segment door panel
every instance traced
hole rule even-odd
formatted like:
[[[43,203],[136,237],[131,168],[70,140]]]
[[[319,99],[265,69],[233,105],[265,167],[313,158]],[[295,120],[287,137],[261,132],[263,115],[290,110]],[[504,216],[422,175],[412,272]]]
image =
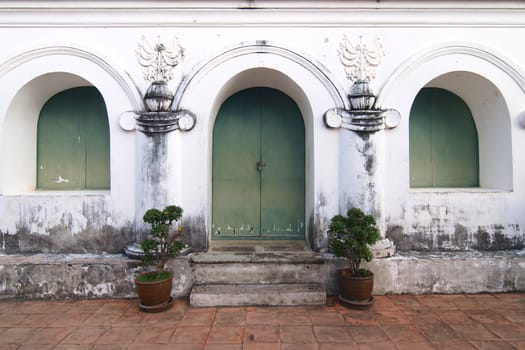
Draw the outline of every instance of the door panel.
[[[262,178],[261,203],[261,214],[262,236],[299,236],[304,238],[304,124],[298,108],[289,97],[274,90],[265,90],[261,92],[263,101],[272,101],[267,108],[262,108],[261,122],[261,158],[266,164],[261,174]]]
[[[255,95],[247,95],[244,100],[235,96],[226,101],[222,106],[214,128],[213,151],[213,209],[214,235],[218,237],[244,235],[255,235],[259,230],[260,203],[259,199],[260,187],[259,174],[255,165],[260,153],[259,148],[260,138],[257,99]]]
[[[212,238],[219,238],[304,239],[304,124],[300,113],[295,103],[287,96],[276,90],[264,88],[254,88],[242,91],[231,97],[223,104],[217,118],[214,130],[213,155],[213,219]]]

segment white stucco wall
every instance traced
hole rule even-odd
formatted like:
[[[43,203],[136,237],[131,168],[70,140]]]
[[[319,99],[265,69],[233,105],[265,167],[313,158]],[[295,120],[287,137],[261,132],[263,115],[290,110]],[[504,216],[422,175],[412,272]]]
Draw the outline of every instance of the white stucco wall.
[[[74,236],[78,229],[94,241],[104,229],[111,233],[105,239],[124,234],[129,239],[142,214],[143,168],[152,164],[142,164],[144,139],[137,131],[125,131],[118,125],[123,113],[142,109],[140,100],[149,83],[144,80],[134,52],[142,35],[152,40],[176,36],[184,50],[183,60],[176,68],[170,86],[176,93],[174,109],[187,109],[197,116],[196,128],[184,134],[177,130],[167,135],[168,148],[165,165],[170,174],[159,187],[166,189],[166,201],[181,205],[192,232],[205,250],[211,219],[211,142],[214,118],[223,101],[238,90],[254,86],[277,87],[295,100],[302,112],[306,128],[306,210],[307,238],[314,249],[323,249],[328,219],[354,204],[379,216],[384,235],[390,235],[405,249],[493,249],[515,247],[523,240],[525,187],[521,115],[525,109],[525,50],[519,45],[525,33],[525,5],[517,1],[470,2],[342,1],[255,2],[211,1],[156,2],[146,1],[76,1],[55,3],[48,1],[0,1],[0,36],[3,40],[0,55],[0,222],[4,251],[9,237],[22,230],[30,236],[48,235],[61,225]],[[102,93],[108,110],[111,142],[111,190],[101,193],[52,193],[35,190],[35,127],[39,109],[57,90],[80,85],[93,85]],[[458,94],[471,107],[480,139],[480,189],[409,189],[408,117],[413,100],[421,87],[438,86]],[[379,96],[378,106],[397,109],[402,116],[399,127],[379,132],[366,139],[349,130],[326,128],[322,115],[332,107],[349,108],[346,96],[350,87],[337,52],[344,35],[357,44],[360,35],[366,44],[380,37],[386,54],[371,85]],[[71,224],[70,216],[94,225]],[[105,243],[96,243],[97,251]]]

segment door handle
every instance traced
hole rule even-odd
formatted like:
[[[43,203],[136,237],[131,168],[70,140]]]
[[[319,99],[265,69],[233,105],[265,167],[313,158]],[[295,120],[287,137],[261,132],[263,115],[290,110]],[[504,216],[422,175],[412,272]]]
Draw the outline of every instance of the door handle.
[[[265,165],[266,166],[265,162],[260,161],[256,163],[256,165],[259,172],[260,170],[260,173],[263,169]]]

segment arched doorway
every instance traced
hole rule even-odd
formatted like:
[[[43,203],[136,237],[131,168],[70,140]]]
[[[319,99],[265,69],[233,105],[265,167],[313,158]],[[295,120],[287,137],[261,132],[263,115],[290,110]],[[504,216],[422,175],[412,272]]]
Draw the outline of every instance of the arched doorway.
[[[305,128],[301,113],[295,102],[287,95],[275,89],[258,87],[241,91],[228,98],[222,105],[218,113],[213,132],[212,197],[212,239],[296,239],[305,240]]]

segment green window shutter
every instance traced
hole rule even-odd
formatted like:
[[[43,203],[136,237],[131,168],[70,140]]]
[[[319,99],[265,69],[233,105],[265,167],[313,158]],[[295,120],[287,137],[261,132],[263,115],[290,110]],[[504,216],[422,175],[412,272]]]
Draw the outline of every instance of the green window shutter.
[[[410,154],[410,187],[479,187],[479,174],[478,139],[476,127],[470,110],[463,100],[456,95],[446,90],[437,88],[423,88],[417,96],[410,112],[409,130]]]
[[[38,123],[37,138],[37,185],[38,189],[61,190],[88,189],[109,189],[109,130],[105,105],[102,97],[94,87],[78,87],[61,92],[49,99],[41,110]]]

